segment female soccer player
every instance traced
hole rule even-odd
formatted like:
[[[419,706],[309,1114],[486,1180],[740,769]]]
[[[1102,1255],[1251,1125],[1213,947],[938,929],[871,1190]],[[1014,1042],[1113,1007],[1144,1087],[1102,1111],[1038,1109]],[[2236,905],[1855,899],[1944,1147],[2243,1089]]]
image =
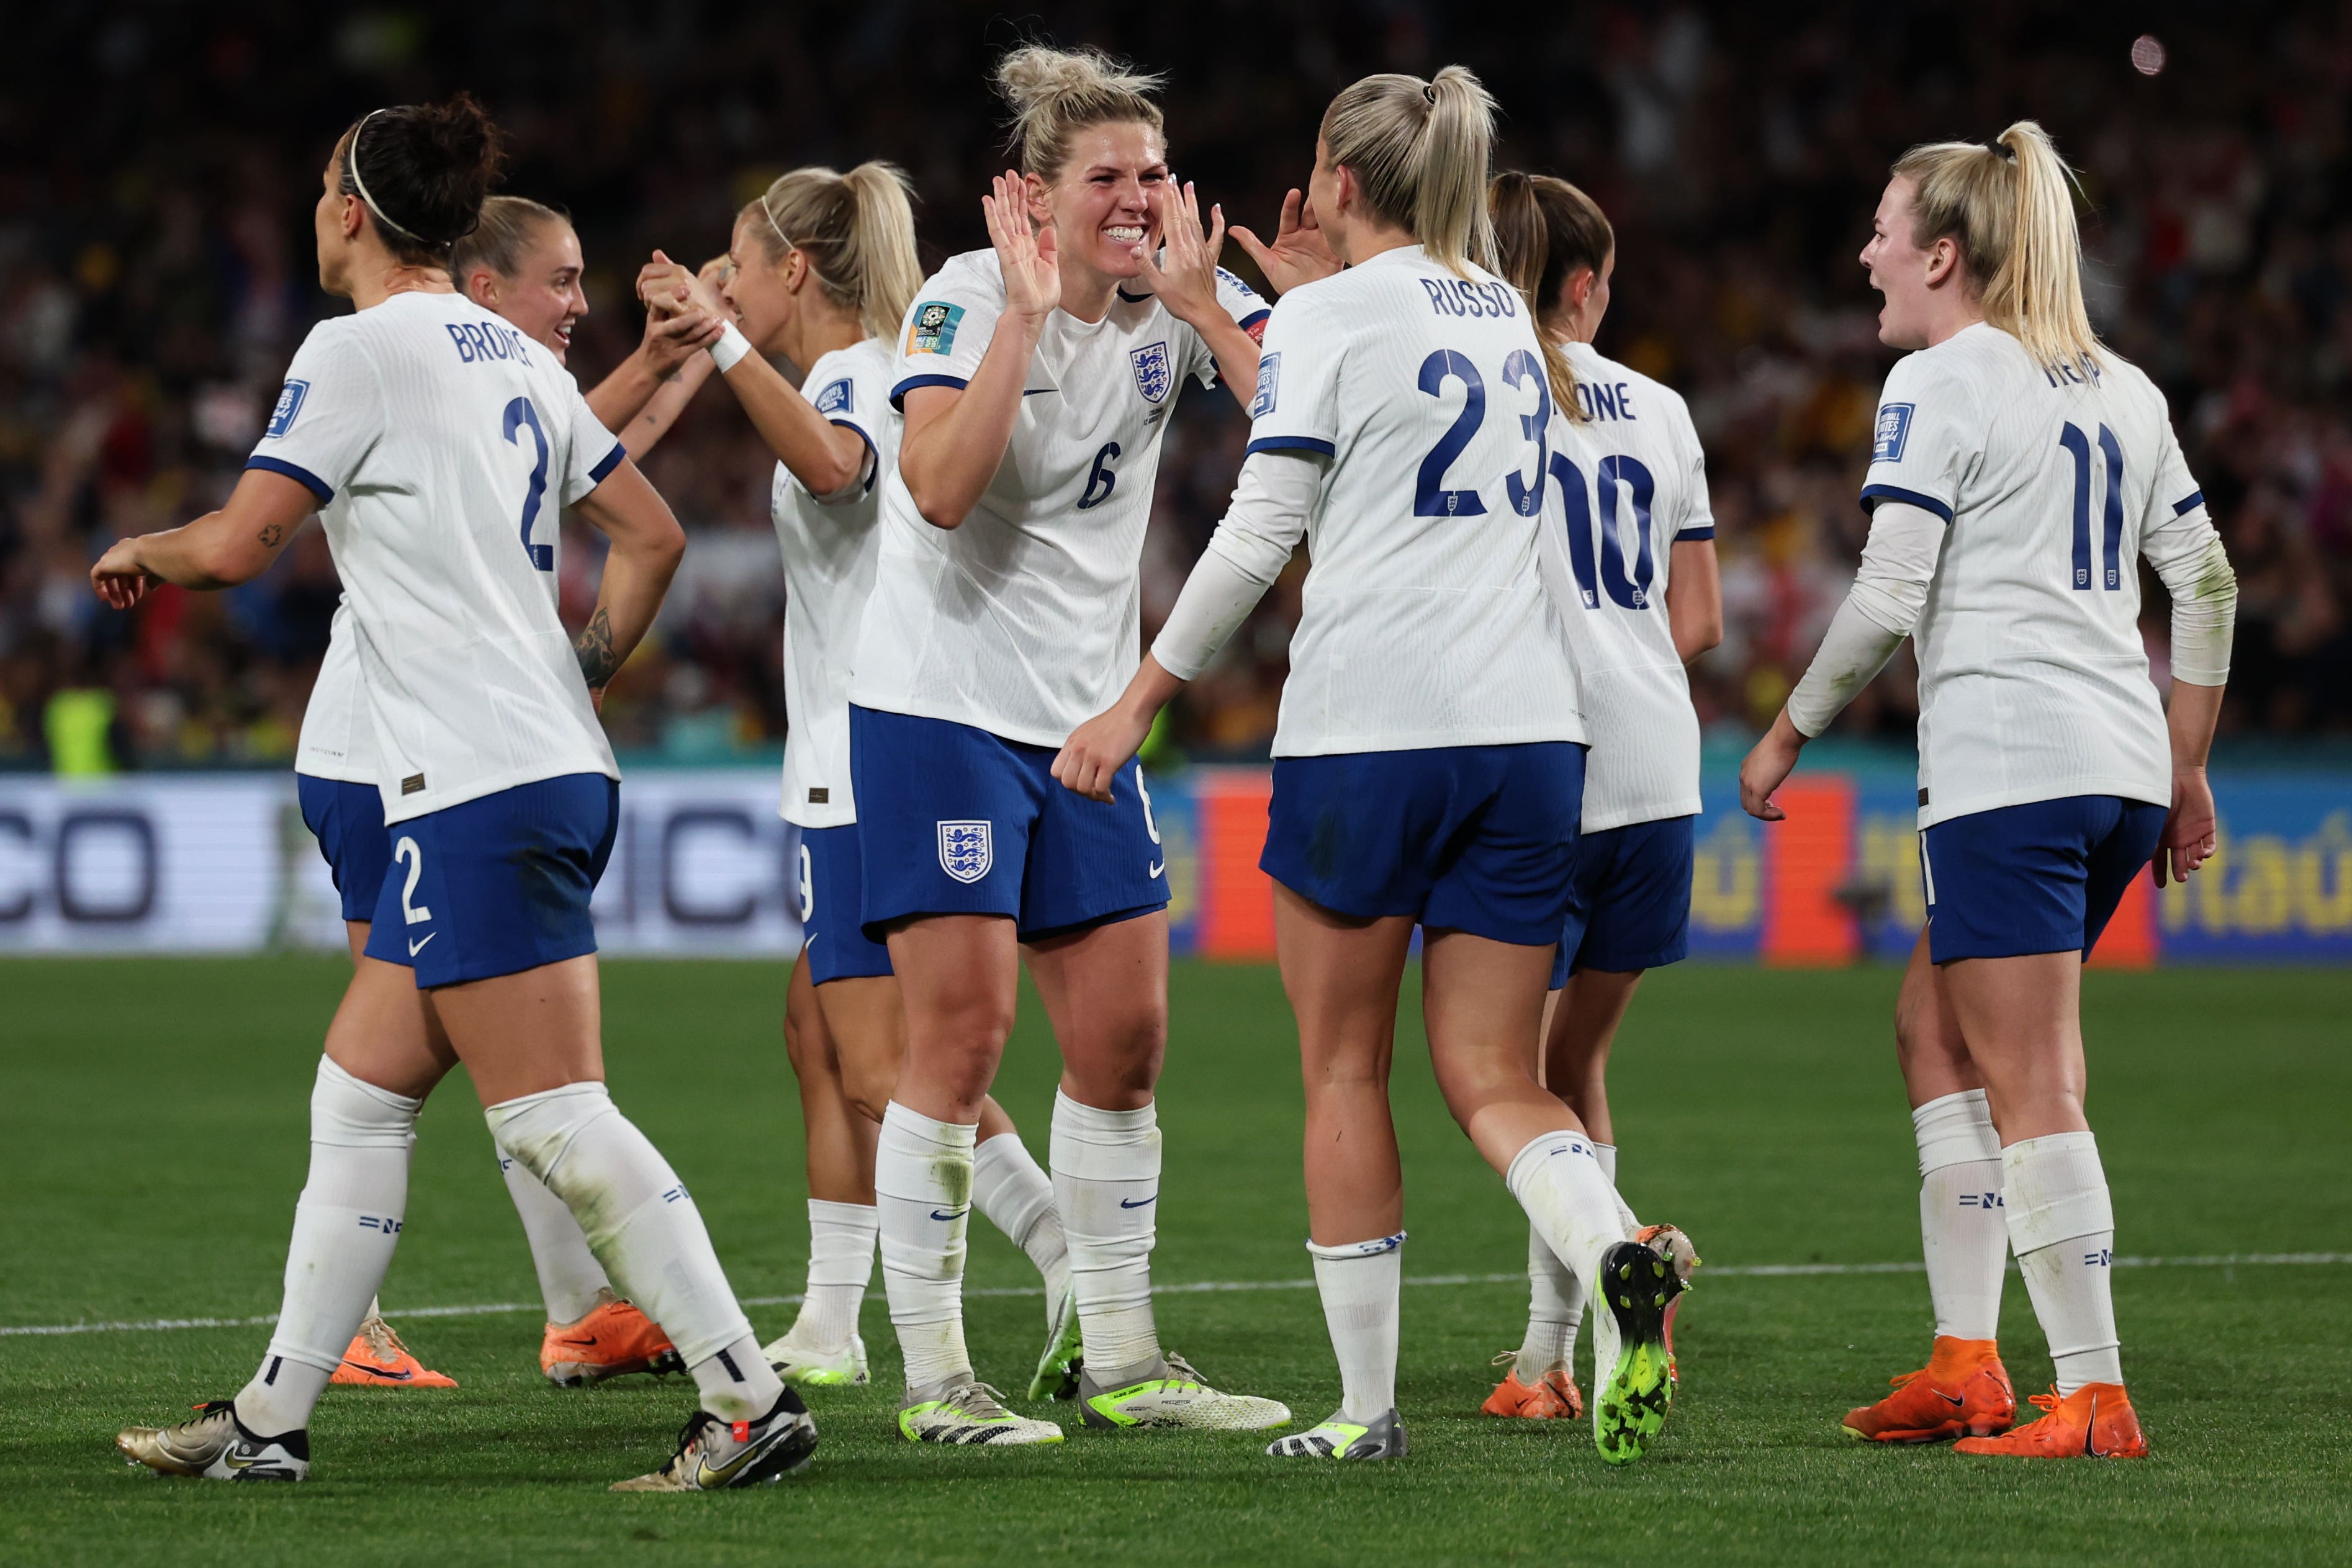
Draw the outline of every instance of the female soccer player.
[[[1223,216],[1204,237],[1192,193],[1170,186],[1155,78],[1132,74],[1097,54],[1028,47],[1001,61],[996,82],[1014,110],[1020,163],[982,199],[993,248],[957,256],[922,285],[904,326],[892,395],[905,412],[899,458],[885,479],[876,579],[856,644],[850,718],[866,935],[886,941],[907,1014],[908,1054],[881,1130],[876,1175],[886,1289],[908,1366],[901,1431],[917,1442],[1014,1444],[1060,1441],[1059,1426],[1011,1415],[971,1373],[960,1301],[976,1124],[1012,1025],[1023,948],[1064,1056],[1049,1162],[1083,1335],[1082,1417],[1089,1426],[1259,1427],[1288,1419],[1279,1404],[1218,1393],[1160,1347],[1148,1275],[1161,1156],[1152,1098],[1166,1033],[1167,882],[1140,769],[1127,755],[1102,801],[1083,801],[1051,784],[1054,749],[1119,689],[1138,657],[1140,553],[1165,419],[1187,375],[1219,379],[1243,402],[1256,375],[1256,297],[1214,267]]]
[[[457,1060],[466,1063],[499,1144],[565,1199],[612,1278],[667,1328],[702,1395],[669,1463],[624,1489],[696,1490],[757,1483],[804,1462],[816,1439],[804,1408],[761,1360],[689,1196],[667,1162],[614,1107],[604,1086],[590,894],[616,831],[617,772],[590,700],[650,626],[684,546],[677,522],[545,348],[453,289],[449,247],[473,226],[498,160],[495,130],[463,96],[447,104],[373,110],[337,141],[314,216],[322,288],[352,300],[356,313],[316,327],[297,355],[277,411],[227,505],[182,529],[118,542],[91,571],[104,602],[127,609],[157,580],[215,589],[258,576],[311,510],[320,510],[354,621],[394,861],[317,1076],[310,1175],[298,1207],[280,1316],[262,1366],[243,1391],[171,1427],[125,1429],[117,1443],[126,1457],[166,1473],[299,1480],[309,1470],[308,1415],[382,1279],[404,1220],[409,1151],[422,1100]],[[594,615],[576,648],[557,618],[542,513],[567,503],[612,541]]]
[[[1662,1317],[1681,1279],[1657,1249],[1628,1239],[1614,1194],[1576,1116],[1532,1076],[1548,975],[1566,917],[1585,763],[1576,673],[1539,565],[1553,401],[1542,347],[1517,291],[1479,264],[1493,249],[1485,197],[1494,102],[1471,72],[1451,66],[1429,81],[1405,75],[1370,76],[1339,94],[1323,117],[1308,200],[1328,247],[1349,270],[1284,295],[1270,321],[1253,406],[1252,438],[1233,503],[1154,646],[1115,707],[1072,734],[1053,769],[1071,791],[1106,799],[1157,712],[1247,615],[1306,536],[1312,559],[1279,720],[1265,868],[1275,880],[1277,954],[1299,1027],[1307,1100],[1306,1175],[1318,1281],[1342,1373],[1343,1403],[1328,1422],[1270,1447],[1273,1455],[1383,1459],[1406,1451],[1394,1394],[1402,1229],[1402,1174],[1386,1090],[1400,985],[1414,925],[1424,928],[1424,1016],[1436,1077],[1454,1116],[1571,1271],[1603,1284],[1612,1311],[1601,1317],[1596,1441],[1612,1460],[1636,1458],[1660,1427],[1670,1394]]]
[[[1604,1085],[1609,1051],[1643,971],[1685,957],[1699,789],[1699,730],[1684,667],[1721,639],[1721,600],[1703,453],[1682,396],[1591,347],[1610,301],[1616,246],[1609,220],[1585,193],[1557,177],[1500,174],[1488,187],[1500,271],[1530,304],[1552,368],[1551,475],[1560,488],[1574,585],[1567,628],[1577,655],[1590,750],[1567,921],[1547,1000],[1543,1080],[1576,1114],[1613,1187],[1617,1152]],[[1584,1412],[1570,1364],[1586,1292],[1538,1231],[1529,1233],[1531,1305],[1525,1336],[1509,1372],[1482,1407],[1490,1415],[1577,1418]]]
[[[787,997],[786,1043],[800,1085],[808,1142],[810,1275],[800,1316],[764,1352],[785,1380],[805,1385],[866,1383],[870,1370],[856,1322],[876,1251],[875,1143],[905,1055],[905,1018],[887,950],[861,930],[859,830],[851,775],[847,696],[855,637],[876,572],[880,479],[897,458],[899,419],[889,403],[896,333],[922,280],[904,175],[888,163],[866,163],[844,174],[815,167],[785,174],[738,215],[721,299],[708,301],[730,325],[710,355],[778,459],[772,505],[786,575],[785,671],[789,715],[782,815],[801,828],[801,903],[805,945]],[[1046,1287],[1047,1349],[1027,1387],[1032,1399],[1074,1388],[1079,1340],[1065,1245],[1049,1180],[1022,1143],[1009,1118],[992,1098],[982,1100],[971,1202],[1038,1264]],[[772,366],[770,354],[807,368],[798,391]]]
[[[1987,1369],[2007,1392],[1990,1341],[2001,1260],[1997,1244],[1977,1260],[1979,1321],[1950,1335],[1940,1289],[1936,1360],[1906,1387],[1970,1424],[1961,1452],[2031,1457],[2143,1457],[2147,1445],[2124,1387],[2110,1285],[2114,1221],[2107,1185],[2083,1107],[2085,1076],[2079,1005],[2081,964],[2140,868],[2185,878],[2213,851],[2216,816],[2204,766],[2228,672],[2236,581],[2152,383],[2094,337],[2080,292],[2080,245],[2067,169],[2039,124],[2021,121],[1991,142],[1916,146],[1895,165],[1860,260],[1883,296],[1880,340],[1910,353],[1888,374],[1863,501],[1874,516],[1856,582],[1801,682],[1740,772],[1743,805],[1767,822],[1783,816],[1769,801],[1802,750],[1910,635],[1920,664],[1919,818],[1932,973],[1906,978],[1905,1014],[1936,1008],[1944,1048],[1966,1050],[1968,1079],[1927,1086],[1906,1054],[1923,1164],[1990,1162],[1998,1128],[2000,1206],[2056,1370],[2042,1418],[1998,1436],[2008,1416],[1968,1381]],[[2137,625],[2143,558],[2171,593],[2173,683],[2168,718],[2151,682]],[[1952,1433],[1951,1416],[1927,1423],[1897,1398],[1847,1417],[1855,1435],[1928,1439]],[[1939,1228],[1923,1203],[1933,1283]]]
[[[364,951],[392,851],[374,767],[375,752],[348,604],[340,606],[305,714],[296,764],[299,800],[340,891],[353,961]],[[562,1386],[637,1372],[676,1370],[676,1349],[640,1311],[616,1298],[568,1208],[520,1162],[501,1154],[499,1162],[526,1232],[548,1313],[541,1350],[541,1373]],[[525,198],[501,195],[484,201],[477,226],[453,245],[449,270],[462,292],[516,324],[566,364],[572,326],[587,312],[578,238],[562,214]],[[700,350],[717,339],[721,323],[709,311],[694,310],[648,319],[640,348],[586,397],[601,422],[640,456],[659,439],[709,369]],[[373,1303],[331,1382],[393,1388],[454,1386],[453,1381],[417,1363]],[[560,533],[550,529],[549,552],[560,550]]]

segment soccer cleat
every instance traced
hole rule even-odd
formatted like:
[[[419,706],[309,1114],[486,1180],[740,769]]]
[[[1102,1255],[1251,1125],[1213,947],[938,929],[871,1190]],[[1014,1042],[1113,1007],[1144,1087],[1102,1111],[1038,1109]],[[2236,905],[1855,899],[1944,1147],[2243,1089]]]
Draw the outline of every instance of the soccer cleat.
[[[1842,1429],[1857,1439],[1895,1444],[1927,1443],[1958,1436],[1992,1436],[2011,1429],[2015,1413],[2015,1396],[1993,1341],[1937,1336],[1928,1366],[1888,1380],[1895,1391],[1875,1404],[1848,1412]]]
[[[2090,1383],[2062,1398],[2053,1387],[2049,1394],[2031,1395],[2031,1403],[2045,1413],[2037,1419],[2000,1436],[1965,1437],[1954,1445],[1958,1453],[2042,1458],[2145,1458],[2148,1447],[2125,1388],[2118,1383]]]
[[[800,1324],[796,1321],[793,1329],[763,1348],[762,1353],[779,1377],[788,1384],[802,1387],[865,1386],[869,1381],[867,1352],[861,1337],[854,1333],[845,1346],[827,1348],[805,1344],[795,1339]]]
[[[1580,1419],[1585,1413],[1582,1394],[1566,1369],[1556,1367],[1545,1373],[1532,1387],[1521,1381],[1516,1373],[1516,1352],[1505,1352],[1496,1357],[1492,1364],[1513,1368],[1481,1405],[1481,1413],[1491,1416],[1535,1419]]]
[[[1105,1429],[1166,1427],[1213,1430],[1261,1430],[1286,1425],[1292,1416],[1286,1405],[1267,1398],[1225,1394],[1210,1387],[1183,1358],[1171,1352],[1110,1388],[1096,1383],[1089,1369],[1081,1369],[1079,1396],[1084,1425]]]
[[[424,1367],[407,1349],[389,1324],[373,1312],[363,1321],[329,1381],[331,1384],[420,1388],[457,1388],[455,1379]]]
[[[613,1484],[614,1492],[687,1492],[711,1491],[770,1484],[806,1466],[817,1445],[816,1427],[798,1394],[787,1386],[767,1415],[752,1421],[730,1422],[698,1409],[681,1430],[674,1456],[656,1471]]]
[[[1664,1253],[1681,1282],[1684,1293],[1688,1291],[1693,1272],[1702,1264],[1690,1239],[1679,1228],[1671,1225],[1657,1224],[1642,1226],[1632,1239],[1650,1245]],[[1669,1381],[1678,1386],[1678,1370],[1673,1345],[1674,1322],[1683,1296],[1676,1294],[1666,1305],[1663,1328]]]
[[[602,1289],[596,1306],[572,1324],[547,1323],[539,1359],[543,1374],[559,1386],[581,1386],[642,1371],[659,1374],[684,1370],[682,1361],[667,1335],[634,1305]]]
[[[1006,1410],[997,1391],[967,1374],[919,1390],[909,1388],[897,1421],[900,1431],[908,1441],[959,1446],[1021,1446],[1062,1443],[1063,1430],[1055,1424],[1020,1416]]]
[[[1345,1421],[1341,1411],[1304,1433],[1285,1436],[1269,1445],[1265,1451],[1270,1457],[1355,1459],[1381,1459],[1403,1458],[1407,1452],[1407,1437],[1397,1411],[1392,1407],[1369,1426],[1360,1426]]]
[[[1670,1307],[1684,1287],[1675,1259],[1652,1243],[1626,1240],[1604,1250],[1591,1292],[1607,1310],[1591,1316],[1594,1331],[1596,1387],[1591,1404],[1595,1446],[1607,1462],[1623,1465],[1640,1458],[1661,1432],[1670,1408],[1676,1381],[1665,1333]]]
[[[1055,1310],[1046,1343],[1025,1394],[1030,1401],[1075,1399],[1079,1395],[1083,1360],[1080,1328],[1074,1291],[1066,1290]]]
[[[195,1418],[162,1427],[128,1427],[119,1434],[115,1444],[128,1463],[144,1466],[160,1473],[235,1481],[301,1481],[310,1469],[307,1431],[299,1430],[266,1438],[251,1432],[236,1418],[233,1400],[217,1400],[197,1406]]]

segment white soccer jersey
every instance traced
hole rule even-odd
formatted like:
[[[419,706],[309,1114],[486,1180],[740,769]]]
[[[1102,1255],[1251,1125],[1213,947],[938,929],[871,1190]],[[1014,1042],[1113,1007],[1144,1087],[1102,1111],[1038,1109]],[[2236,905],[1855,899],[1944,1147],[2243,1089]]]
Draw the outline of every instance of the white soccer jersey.
[[[781,462],[776,466],[771,510],[782,554],[787,599],[784,630],[784,670],[789,723],[783,766],[782,817],[806,828],[848,825],[856,821],[850,772],[847,704],[857,627],[876,574],[880,479],[895,462],[899,420],[887,403],[897,359],[888,342],[869,339],[821,357],[809,368],[801,389],[825,419],[856,432],[873,455],[873,465],[850,495],[829,501],[817,499]]]
[[[1574,674],[1556,609],[1538,574],[1551,401],[1539,347],[1524,305],[1511,286],[1474,267],[1465,280],[1408,246],[1284,295],[1265,335],[1249,450],[1305,450],[1331,458],[1305,531],[1311,559],[1272,752],[1278,757],[1585,739]]]
[[[299,736],[295,772],[315,777],[371,784],[379,784],[371,714],[364,691],[349,597],[340,600],[331,624],[331,638],[308,700]]]
[[[296,355],[276,412],[247,465],[292,476],[314,491],[344,591],[376,747],[377,774],[390,824],[537,780],[584,772],[620,776],[558,615],[553,549],[560,509],[591,491],[625,455],[548,350],[461,295],[410,292],[314,328]]]
[[[2169,805],[2171,767],[2166,722],[2138,633],[2140,555],[2165,562],[2185,551],[2202,551],[2213,532],[2168,421],[2164,397],[2140,370],[2110,353],[2089,367],[2041,367],[2010,333],[1979,322],[1896,363],[1885,384],[1864,504],[1902,500],[1943,517],[1951,526],[1913,639],[1919,667],[1919,826],[2015,804],[2095,794]]]
[[[1078,725],[1111,705],[1139,663],[1140,556],[1166,421],[1187,375],[1213,384],[1216,363],[1205,342],[1151,296],[1120,289],[1102,321],[1090,323],[1055,310],[1031,359],[1024,401],[1005,458],[984,494],[956,530],[937,529],[920,516],[894,460],[883,478],[878,566],[857,645],[852,695],[859,706],[969,724],[1017,742],[1058,747]],[[960,254],[924,284],[900,333],[893,404],[915,387],[967,385],[991,340],[1005,301],[1001,268],[992,249]],[[1220,270],[1219,300],[1237,322],[1251,328],[1267,308],[1237,279]]]
[[[1700,733],[1685,668],[1675,647],[1665,598],[1675,543],[1715,538],[1703,452],[1683,398],[1669,387],[1601,355],[1588,343],[1563,344],[1577,378],[1582,422],[1554,414],[1550,459],[1576,598],[1566,615],[1592,752],[1587,762],[1581,826],[1588,833],[1700,812]]]

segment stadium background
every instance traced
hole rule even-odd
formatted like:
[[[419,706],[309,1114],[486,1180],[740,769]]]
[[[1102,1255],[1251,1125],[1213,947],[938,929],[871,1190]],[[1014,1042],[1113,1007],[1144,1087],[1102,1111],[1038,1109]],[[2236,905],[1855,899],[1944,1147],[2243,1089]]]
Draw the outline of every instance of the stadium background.
[[[1724,563],[1727,639],[1694,673],[1710,758],[1694,933],[1706,954],[1828,963],[1897,950],[1919,916],[1907,768],[1916,696],[1906,652],[1815,750],[1791,823],[1768,835],[1737,813],[1729,771],[1803,665],[1843,593],[1866,523],[1855,502],[1885,352],[1854,256],[1889,160],[1906,144],[2041,117],[2084,172],[2093,314],[2105,334],[2162,384],[2242,584],[2237,656],[2217,764],[2225,845],[2218,874],[2160,899],[2143,885],[2108,946],[2110,961],[2352,958],[2352,25],[2318,8],[2149,16],[2099,7],[1829,5],[1794,12],[1568,5],[1530,35],[1517,9],[1221,1],[1104,17],[1097,6],[1046,5],[1008,18],[981,6],[884,2],[858,7],[53,6],[17,21],[0,123],[0,951],[341,946],[321,867],[290,813],[294,739],[337,591],[323,540],[312,529],[265,580],[226,595],[161,593],[131,617],[100,609],[86,568],[110,539],[184,521],[226,493],[306,327],[341,307],[316,289],[306,221],[325,149],[359,109],[470,88],[509,130],[515,159],[505,186],[572,210],[592,268],[573,368],[591,384],[636,341],[627,279],[654,246],[696,258],[722,247],[733,207],[786,166],[888,156],[915,176],[927,262],[982,242],[977,197],[1002,158],[990,58],[1025,33],[1104,44],[1166,72],[1172,161],[1234,220],[1269,228],[1285,187],[1302,181],[1321,103],[1362,71],[1470,63],[1505,106],[1504,164],[1560,172],[1593,191],[1619,226],[1622,268],[1601,347],[1685,391],[1707,447]],[[771,810],[782,734],[781,574],[764,510],[770,461],[725,393],[708,390],[646,466],[690,530],[690,551],[657,636],[616,682],[605,712],[631,778],[629,843],[598,904],[608,945],[622,951],[789,952],[793,844]],[[1302,563],[1185,700],[1154,750],[1181,949],[1238,958],[1266,952],[1262,775]],[[1148,636],[1221,511],[1245,427],[1225,398],[1195,393],[1170,433],[1145,567]],[[593,598],[593,536],[568,530],[562,582],[569,615]],[[2170,53],[2161,76],[2135,73],[2128,42],[2153,25]],[[2164,595],[2150,579],[2146,637],[2166,679]]]

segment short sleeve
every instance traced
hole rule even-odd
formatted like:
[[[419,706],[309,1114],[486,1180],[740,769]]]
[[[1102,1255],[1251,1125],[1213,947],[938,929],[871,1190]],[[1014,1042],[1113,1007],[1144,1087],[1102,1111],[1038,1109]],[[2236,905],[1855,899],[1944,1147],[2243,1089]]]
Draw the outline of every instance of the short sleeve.
[[[1339,428],[1338,393],[1346,337],[1317,307],[1314,285],[1286,293],[1272,310],[1261,345],[1257,387],[1250,406],[1252,425],[1247,454],[1265,450],[1303,450],[1335,457]]]
[[[245,467],[278,473],[302,483],[324,507],[351,482],[384,427],[380,382],[361,342],[342,321],[315,326],[295,355],[268,423]]]
[[[1272,309],[1244,280],[1231,271],[1221,267],[1215,269],[1217,300],[1228,316],[1261,346]],[[1218,368],[1215,357],[1197,333],[1188,333],[1194,342],[1196,359],[1190,371],[1202,386],[1212,386],[1217,384]]]
[[[1001,277],[992,276],[992,255],[990,267],[951,265],[925,281],[901,326],[896,371],[888,396],[892,407],[901,407],[906,392],[926,386],[965,387],[976,372],[1004,307]]]
[[[1675,438],[1684,469],[1681,509],[1672,537],[1675,543],[1713,541],[1717,533],[1706,477],[1705,453],[1682,397],[1670,393]]]
[[[864,483],[847,492],[853,495],[869,490],[878,475],[880,426],[886,416],[889,389],[887,366],[878,357],[854,351],[825,355],[814,365],[801,388],[817,413],[833,425],[851,430],[863,441],[867,451]]]
[[[625,447],[597,417],[568,374],[563,377],[567,396],[565,406],[570,423],[567,462],[561,492],[562,505],[570,506],[600,486],[626,457]]]
[[[1871,463],[1860,500],[1866,511],[1883,500],[1901,501],[1934,513],[1948,524],[1953,520],[1963,479],[1980,454],[1982,432],[1971,395],[1955,376],[1923,351],[1898,362],[1887,378],[1877,411]]]

